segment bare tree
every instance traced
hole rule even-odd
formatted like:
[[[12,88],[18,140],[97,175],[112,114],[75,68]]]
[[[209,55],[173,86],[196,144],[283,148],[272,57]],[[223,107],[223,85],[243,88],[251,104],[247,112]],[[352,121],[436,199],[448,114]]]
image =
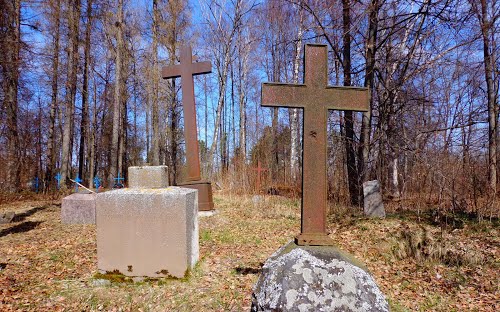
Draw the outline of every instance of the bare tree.
[[[50,188],[53,180],[54,168],[56,159],[55,146],[55,136],[56,114],[58,103],[58,88],[59,70],[60,36],[60,20],[61,0],[50,1],[50,17],[53,32],[52,45],[52,56],[51,101],[49,117],[48,139],[47,144],[46,157],[47,161],[45,173],[45,181],[46,191]]]
[[[86,17],[85,39],[84,58],[83,76],[82,97],[82,113],[80,129],[79,159],[79,168],[78,173],[80,178],[85,181],[86,180],[85,169],[85,147],[88,143],[89,127],[89,90],[89,77],[90,55],[90,47],[92,23],[92,0],[87,0]]]
[[[370,150],[371,121],[374,97],[373,98],[373,93],[375,73],[376,48],[378,27],[378,12],[380,7],[379,0],[371,0],[368,9],[368,32],[366,44],[366,69],[364,86],[368,88],[370,92],[370,107],[367,112],[363,112],[361,128],[360,143],[358,150],[358,174],[360,175],[359,182],[364,182],[368,174],[367,169],[369,160]]]
[[[160,165],[160,134],[158,100],[158,93],[159,77],[158,54],[158,39],[159,15],[158,2],[157,0],[153,0],[153,19],[152,30],[153,38],[152,45],[153,67],[153,72],[151,76],[152,82],[151,107],[152,133],[152,165]]]
[[[290,126],[291,130],[290,157],[290,171],[293,184],[296,182],[298,170],[297,163],[298,165],[298,154],[300,141],[299,136],[299,109],[290,109]],[[299,81],[299,68],[300,64],[301,56],[302,41],[304,32],[304,15],[303,8],[300,0],[297,9],[299,18],[295,54],[293,73],[293,77],[292,82],[296,85]]]
[[[62,187],[65,188],[66,179],[70,176],[71,160],[70,156],[72,147],[73,119],[75,104],[77,81],[78,57],[79,28],[80,14],[80,0],[69,0],[68,5],[69,8],[67,17],[69,30],[68,36],[67,57],[67,77],[65,86],[66,92],[65,100],[64,121],[62,144],[61,173],[61,181],[63,181]]]
[[[344,111],[345,142],[345,146],[347,159],[347,167],[349,192],[352,205],[359,205],[360,201],[360,189],[356,161],[356,156],[354,142],[355,137],[354,134],[354,116],[352,111]],[[342,0],[343,8],[343,63],[342,61],[343,68],[344,86],[351,86],[351,5],[351,0]]]
[[[207,10],[205,18],[209,27],[209,34],[207,38],[214,60],[218,78],[218,96],[217,107],[211,146],[207,156],[209,163],[209,174],[211,174],[214,162],[213,158],[217,147],[220,132],[222,131],[221,124],[221,119],[225,101],[225,95],[230,65],[234,51],[234,43],[241,16],[240,8],[241,1],[236,2],[232,12],[227,12],[228,8],[224,4],[217,0],[212,0],[209,2],[205,3]]]
[[[113,110],[112,140],[110,150],[111,155],[110,171],[108,179],[110,186],[113,186],[113,179],[118,175],[118,159],[121,155],[119,152],[120,126],[122,98],[122,91],[121,86],[123,77],[122,76],[122,70],[123,44],[124,46],[123,37],[123,0],[117,0],[117,21],[115,22],[116,32],[116,46],[115,69],[115,82]]]
[[[500,19],[500,14],[497,7],[495,13],[495,4],[497,1],[491,1],[482,0],[478,1],[470,1],[473,10],[479,22],[483,44],[484,72],[486,82],[486,86],[488,114],[488,150],[489,182],[491,190],[495,196],[497,193],[497,152],[498,130],[498,105],[497,101],[499,81],[495,79],[495,34],[494,30],[496,20]]]
[[[21,35],[20,29],[21,9],[21,0],[15,0],[13,1],[4,1],[0,2],[4,11],[0,17],[1,29],[2,33],[1,46],[2,56],[0,61],[2,68],[2,76],[3,104],[2,110],[5,110],[7,121],[7,155],[6,159],[7,175],[7,184],[6,189],[15,192],[21,187],[19,156],[18,151],[19,145],[18,116],[19,112],[18,99],[20,57]]]

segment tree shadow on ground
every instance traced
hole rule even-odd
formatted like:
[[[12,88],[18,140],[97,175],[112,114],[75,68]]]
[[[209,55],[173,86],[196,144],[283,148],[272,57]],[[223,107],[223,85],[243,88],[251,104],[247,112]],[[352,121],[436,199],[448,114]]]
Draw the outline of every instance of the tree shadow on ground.
[[[45,205],[43,206],[35,207],[21,213],[15,215],[14,220],[13,218],[12,222],[19,222],[23,221],[28,217],[36,213],[49,207],[49,205]]]
[[[0,233],[0,237],[2,237],[11,234],[27,232],[35,228],[42,223],[44,222],[42,221],[27,221],[22,223],[21,223],[6,229],[1,230]]]
[[[234,269],[237,275],[238,274],[243,275],[254,274],[258,274],[261,272],[261,268],[263,265],[263,263],[259,263],[260,267],[259,268],[251,267],[240,267],[242,266],[237,267]]]

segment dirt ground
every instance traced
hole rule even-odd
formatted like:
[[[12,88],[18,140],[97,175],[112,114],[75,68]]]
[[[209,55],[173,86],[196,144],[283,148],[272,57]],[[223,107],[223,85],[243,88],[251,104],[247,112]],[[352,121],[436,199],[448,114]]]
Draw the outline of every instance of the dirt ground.
[[[13,223],[0,225],[0,311],[250,311],[252,286],[256,282],[262,263],[278,248],[293,238],[300,228],[300,201],[274,196],[267,197],[256,204],[250,195],[246,197],[216,194],[215,202],[218,215],[200,218],[200,261],[189,277],[182,280],[162,279],[137,282],[116,280],[104,283],[96,275],[96,225],[63,225],[60,220],[60,200],[32,199],[0,204],[0,212],[13,211],[19,212]],[[389,301],[392,311],[500,311],[500,243],[498,223],[458,220],[451,226],[436,223],[431,217],[409,213],[389,214],[385,220],[371,220],[336,206],[330,216],[329,229],[338,246],[366,264]]]

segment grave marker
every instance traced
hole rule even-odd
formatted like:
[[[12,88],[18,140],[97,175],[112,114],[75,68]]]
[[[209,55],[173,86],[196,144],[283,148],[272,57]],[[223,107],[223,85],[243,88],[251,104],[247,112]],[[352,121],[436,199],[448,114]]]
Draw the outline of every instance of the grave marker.
[[[263,168],[262,169],[260,160],[258,160],[257,167],[252,169],[256,171],[257,171],[256,181],[255,188],[257,193],[261,192],[260,191],[261,185],[261,173],[266,171],[269,169],[265,168]]]
[[[96,193],[98,193],[99,188],[101,184],[101,181],[99,177],[97,176],[95,176],[93,180],[95,188],[96,188]]]
[[[60,189],[60,185],[61,175],[60,173],[57,173],[55,177],[55,178],[57,182],[57,189]]]
[[[162,78],[167,79],[180,77],[182,86],[182,99],[184,118],[184,130],[186,149],[187,175],[186,182],[178,185],[184,187],[196,189],[198,190],[199,209],[203,211],[213,210],[212,192],[210,182],[202,181],[200,167],[198,139],[197,135],[196,112],[193,76],[203,74],[211,73],[211,62],[193,62],[192,51],[191,46],[182,46],[180,53],[180,65],[170,65],[162,68]]]
[[[117,177],[113,179],[115,180],[115,184],[113,187],[114,188],[123,188],[124,185],[119,181],[124,181],[124,177],[121,177],[120,172],[119,172]]]
[[[33,186],[36,193],[40,192],[39,191],[39,179],[37,175],[33,180]]]
[[[364,88],[332,87],[327,86],[327,48],[323,45],[306,45],[304,55],[304,84],[262,84],[262,106],[302,108],[304,114],[302,206],[302,223],[300,235],[292,242],[282,247],[269,258],[262,267],[262,272],[253,290],[251,311],[389,311],[389,306],[384,296],[365,267],[351,256],[336,248],[326,232],[327,185],[326,180],[326,142],[328,109],[352,110],[361,111],[368,109],[368,90]]]
[[[371,217],[375,217],[384,218],[386,216],[382,197],[382,193],[380,188],[380,184],[378,180],[373,180],[371,181],[367,181],[363,183],[364,203],[363,207],[365,215]]]
[[[327,175],[326,165],[327,155],[326,151],[327,143],[327,118],[329,109],[340,110],[365,111],[369,110],[369,92],[367,88],[349,87],[338,87],[328,86],[327,69],[327,45],[307,44],[305,48],[304,61],[304,84],[266,83],[262,84],[262,106],[273,107],[302,108],[304,117],[303,128],[303,161],[302,210],[301,233],[294,239],[298,245],[333,245],[333,240],[329,238],[326,229],[327,195],[327,185],[326,181]]]

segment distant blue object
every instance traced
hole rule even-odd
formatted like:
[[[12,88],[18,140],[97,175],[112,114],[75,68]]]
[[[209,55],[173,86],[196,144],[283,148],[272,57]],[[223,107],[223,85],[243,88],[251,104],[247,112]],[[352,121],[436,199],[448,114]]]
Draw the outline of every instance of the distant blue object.
[[[95,176],[93,180],[95,188],[96,188],[96,193],[98,193],[99,188],[101,184],[101,181],[99,177],[97,176]]]
[[[57,182],[57,189],[61,188],[60,187],[61,174],[59,173],[57,173],[55,177],[55,178]]]
[[[33,187],[35,192],[38,193],[39,191],[39,179],[37,175],[33,180]]]
[[[79,182],[77,183],[75,183],[75,191],[77,194],[78,190],[78,183],[82,182],[82,181],[79,176],[78,174],[74,180],[75,182]]]
[[[119,175],[121,174],[119,173],[118,173],[118,177],[113,179],[116,181],[114,186],[112,187],[115,188],[123,188],[124,186],[120,181],[125,179]]]

